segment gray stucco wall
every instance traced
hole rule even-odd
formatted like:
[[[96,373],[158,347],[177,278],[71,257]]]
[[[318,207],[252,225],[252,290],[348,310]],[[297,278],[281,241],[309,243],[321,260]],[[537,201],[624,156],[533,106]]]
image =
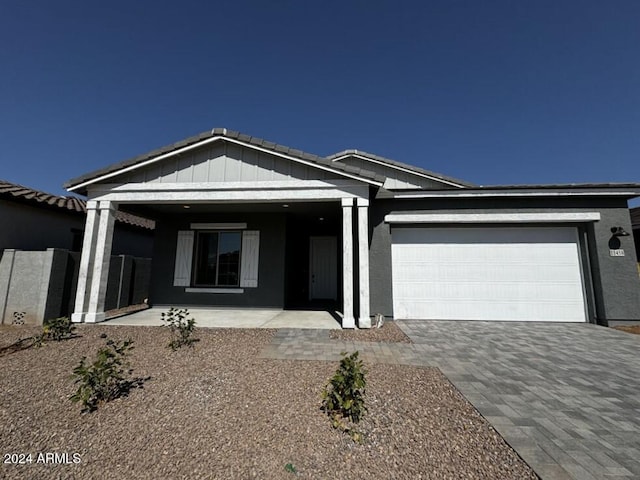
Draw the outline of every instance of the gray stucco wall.
[[[594,298],[590,301],[595,304],[595,318],[590,320],[605,324],[608,320],[640,320],[640,284],[636,264],[636,256],[632,237],[620,237],[621,245],[625,252],[625,257],[613,257],[609,254],[611,234],[610,227],[621,226],[627,231],[632,231],[626,200],[613,198],[573,199],[468,199],[380,200],[372,202],[370,217],[370,233],[371,237],[370,264],[371,312],[393,317],[391,254],[391,226],[384,222],[384,216],[393,211],[427,211],[431,213],[459,213],[572,212],[597,211],[601,213],[601,221],[584,225],[588,244],[584,250],[589,252]]]
[[[44,250],[48,248],[56,248],[71,249],[73,240],[72,229],[83,230],[85,221],[84,215],[69,213],[61,213],[55,210],[36,208],[19,203],[0,200],[0,223],[3,227],[0,231],[0,251],[8,248],[26,250]]]
[[[73,249],[74,231],[83,231],[85,226],[85,215],[80,213],[47,208],[36,207],[16,202],[0,200],[0,223],[3,227],[0,231],[0,254],[5,249],[17,249],[27,251],[42,251],[50,248]],[[153,250],[153,231],[140,229],[116,222],[112,247],[112,255],[124,254],[141,257],[151,257]]]
[[[274,213],[263,213],[259,214],[245,213],[223,214],[208,213],[200,215],[196,214],[191,215],[169,216],[156,220],[156,238],[152,266],[152,274],[150,303],[154,305],[187,306],[211,305],[218,306],[267,307],[280,308],[284,307],[284,295],[285,247],[286,239],[284,214]],[[192,223],[246,222],[248,230],[260,230],[258,281],[258,288],[244,288],[244,293],[238,294],[203,293],[187,293],[184,287],[174,287],[173,282],[178,230],[189,230]]]

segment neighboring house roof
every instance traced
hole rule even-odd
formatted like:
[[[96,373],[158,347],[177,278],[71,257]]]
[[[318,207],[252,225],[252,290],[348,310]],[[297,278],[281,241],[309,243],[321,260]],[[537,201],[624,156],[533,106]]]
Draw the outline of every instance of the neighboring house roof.
[[[630,214],[632,227],[635,229],[636,228],[640,228],[640,207],[637,207],[630,209]]]
[[[418,174],[423,175],[455,184],[461,187],[475,187],[475,184],[462,180],[444,175],[404,163],[393,160],[380,156],[359,150],[353,149],[348,149],[332,155],[325,157],[333,162],[337,162],[345,157],[355,156],[369,160],[411,171]]]
[[[116,174],[122,170],[141,164],[156,157],[215,138],[233,140],[268,151],[285,155],[313,163],[336,172],[351,175],[380,185],[385,181],[384,177],[371,171],[334,162],[327,158],[305,152],[244,134],[224,128],[215,128],[210,131],[204,132],[173,144],[165,146],[142,155],[106,167],[72,179],[63,186],[67,189],[76,190],[80,193],[85,193],[81,186],[91,183],[111,174]]]
[[[86,214],[86,201],[75,197],[58,196],[6,181],[0,179],[0,199],[9,200],[29,204],[33,206],[61,211],[66,211],[79,214]],[[116,221],[132,226],[151,230],[155,228],[155,222],[151,220],[121,211],[117,211],[116,216]]]

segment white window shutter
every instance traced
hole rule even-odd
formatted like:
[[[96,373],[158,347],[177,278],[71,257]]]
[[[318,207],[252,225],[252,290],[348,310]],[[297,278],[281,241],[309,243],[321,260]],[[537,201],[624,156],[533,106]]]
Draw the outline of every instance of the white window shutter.
[[[174,286],[190,286],[191,280],[191,274],[194,238],[194,231],[179,231],[177,241],[175,266],[174,275]]]
[[[241,266],[240,287],[258,287],[258,281],[259,247],[259,231],[245,230],[242,234],[242,251]]]

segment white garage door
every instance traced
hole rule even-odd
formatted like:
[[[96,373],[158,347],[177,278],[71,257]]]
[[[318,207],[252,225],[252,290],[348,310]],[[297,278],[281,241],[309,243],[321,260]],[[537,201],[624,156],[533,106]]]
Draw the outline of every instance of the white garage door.
[[[400,319],[488,320],[586,322],[584,293],[577,230],[570,227],[535,228],[531,227],[485,227],[425,228],[392,228],[392,264],[394,317]]]

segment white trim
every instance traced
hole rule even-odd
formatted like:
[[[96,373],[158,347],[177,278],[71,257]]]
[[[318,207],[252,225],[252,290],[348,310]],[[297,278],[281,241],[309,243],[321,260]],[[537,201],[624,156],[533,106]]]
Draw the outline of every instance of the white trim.
[[[221,140],[236,144],[272,155],[330,172],[338,175],[353,179],[373,185],[382,186],[382,183],[330,168],[319,164],[267,149],[234,139],[223,136],[217,135],[195,143],[157,156],[139,163],[100,176],[70,187],[66,190],[71,191],[129,172],[157,162],[165,159],[191,150],[216,141]]]
[[[409,224],[422,223],[522,223],[539,222],[543,223],[562,222],[592,222],[599,221],[601,217],[600,212],[578,212],[574,213],[472,213],[468,214],[460,213],[442,214],[420,213],[392,213],[385,216],[385,223],[405,223]]]
[[[467,198],[490,197],[556,197],[579,196],[614,196],[635,197],[640,195],[640,191],[613,191],[609,190],[605,191],[590,191],[585,187],[586,190],[581,191],[577,191],[573,189],[561,191],[551,191],[539,190],[526,192],[514,191],[489,191],[485,192],[445,191],[403,192],[398,192],[384,198],[410,199],[433,198]]]
[[[253,190],[213,190],[145,191],[141,190],[131,191],[123,191],[89,192],[90,197],[94,199],[116,201],[120,203],[165,203],[169,204],[182,203],[225,203],[248,202],[278,202],[309,201],[337,201],[346,197],[368,197],[368,187],[364,185],[357,187],[350,187],[345,189],[337,188],[294,188],[283,190],[257,189]]]
[[[353,198],[342,198],[342,220],[343,242],[343,309],[342,328],[355,328],[354,307],[354,301],[353,297],[354,289],[353,254]]]
[[[420,177],[424,178],[441,183],[461,188],[469,188],[464,185],[443,179],[435,176],[420,172],[415,171],[411,169],[388,163],[379,160],[375,160],[359,154],[346,154],[342,156],[331,160],[334,162],[342,160],[346,158],[352,157],[378,164],[387,167],[408,173]]]
[[[308,189],[312,188],[319,189],[344,188],[354,187],[359,189],[368,188],[360,183],[349,180],[289,180],[285,181],[250,181],[228,182],[155,182],[127,183],[99,184],[91,188],[91,192],[135,192],[140,191],[144,192],[163,191],[217,191],[240,190],[244,191],[259,190],[283,190]]]
[[[366,204],[361,206],[359,201],[357,210],[358,234],[358,254],[359,276],[359,307],[358,328],[371,328],[370,307],[369,263],[368,208]]]
[[[203,293],[226,294],[240,294],[244,293],[244,289],[240,288],[185,288],[185,293]]]
[[[191,223],[189,227],[193,230],[241,230],[247,228],[247,223]]]

